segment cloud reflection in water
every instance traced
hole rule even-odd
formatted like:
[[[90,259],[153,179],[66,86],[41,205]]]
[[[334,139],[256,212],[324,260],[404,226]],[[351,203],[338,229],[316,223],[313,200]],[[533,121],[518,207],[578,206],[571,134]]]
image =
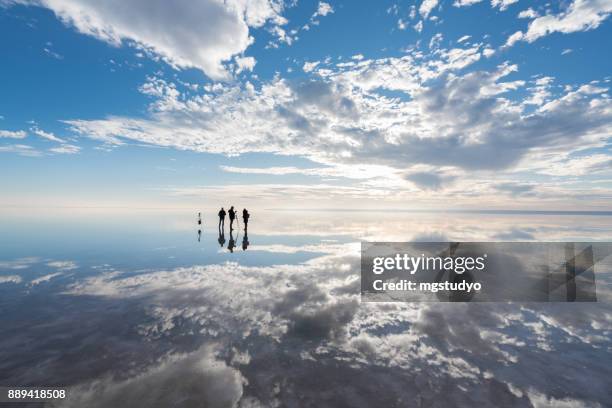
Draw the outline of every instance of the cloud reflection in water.
[[[253,244],[245,253],[217,253],[216,237],[204,234],[201,242],[185,243],[171,235],[174,245],[157,241],[134,250],[149,253],[148,263],[116,268],[119,259],[91,260],[74,258],[74,276],[59,276],[31,288],[27,282],[50,273],[52,260],[41,257],[22,269],[9,268],[24,263],[4,258],[0,275],[23,276],[23,282],[0,283],[2,294],[12,284],[19,288],[9,302],[2,301],[3,315],[0,370],[2,383],[75,385],[74,397],[59,406],[135,406],[203,406],[431,406],[482,406],[569,405],[604,406],[612,397],[606,378],[610,378],[612,311],[609,300],[592,304],[368,304],[359,302],[359,242],[362,238],[411,240],[415,237],[483,238],[518,236],[522,227],[537,240],[574,239],[581,234],[599,240],[609,239],[600,219],[583,218],[554,220],[540,216],[541,222],[516,217],[489,216],[485,224],[468,215],[419,221],[417,216],[357,220],[344,228],[331,224],[324,234],[315,234],[321,220],[314,214],[311,230],[302,218],[300,227],[304,234],[286,234],[254,224],[249,232]],[[211,247],[202,263],[193,262],[192,248]],[[171,253],[176,265],[154,267]]]

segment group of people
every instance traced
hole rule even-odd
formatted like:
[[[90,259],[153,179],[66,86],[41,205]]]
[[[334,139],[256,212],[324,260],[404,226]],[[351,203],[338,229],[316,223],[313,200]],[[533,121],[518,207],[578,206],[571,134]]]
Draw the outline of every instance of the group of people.
[[[228,214],[230,221],[230,239],[228,245],[228,250],[232,253],[236,245],[233,233],[233,225],[234,221],[238,222],[238,213],[232,205],[229,210],[226,212],[223,206],[218,213],[219,219],[219,223],[218,227],[219,231],[219,236],[218,241],[222,248],[225,243],[225,218]],[[244,225],[244,236],[242,242],[242,246],[243,250],[246,250],[249,244],[248,237],[248,225],[250,214],[246,208],[242,212],[242,217]],[[198,242],[200,242],[201,236],[201,232],[202,218],[201,213],[198,213]]]
[[[219,230],[224,229],[225,217],[229,214],[230,224],[230,231],[233,230],[233,224],[237,217],[237,212],[232,205],[229,210],[226,212],[223,207],[222,207],[218,213],[219,219]],[[245,232],[247,230],[250,214],[245,207],[242,212],[242,216],[244,225]],[[197,219],[198,226],[202,226],[202,220],[201,211],[198,214],[198,221]]]
[[[226,214],[226,212],[223,207],[222,207],[218,213],[219,219],[219,230],[224,229],[224,224],[226,215],[228,215],[230,220],[230,231],[233,230],[233,223],[235,219],[236,221],[237,216],[237,212],[232,205]],[[242,212],[244,226],[245,232],[248,227],[248,223],[250,215],[245,207]]]

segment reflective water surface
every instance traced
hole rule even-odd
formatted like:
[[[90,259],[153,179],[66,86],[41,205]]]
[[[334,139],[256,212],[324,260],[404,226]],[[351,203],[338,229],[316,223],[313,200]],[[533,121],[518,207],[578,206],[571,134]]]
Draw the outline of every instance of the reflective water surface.
[[[360,303],[359,250],[361,240],[400,241],[423,240],[494,241],[612,241],[612,217],[599,215],[483,214],[448,213],[281,211],[252,210],[246,238],[242,223],[230,234],[227,219],[224,236],[219,236],[215,210],[203,212],[203,226],[197,225],[197,211],[145,211],[137,212],[67,211],[56,214],[7,215],[0,217],[0,386],[70,386],[72,397],[58,405],[69,407],[180,407],[470,406],[607,406],[612,399],[612,307],[609,276],[597,281],[598,303],[450,304],[388,303]]]

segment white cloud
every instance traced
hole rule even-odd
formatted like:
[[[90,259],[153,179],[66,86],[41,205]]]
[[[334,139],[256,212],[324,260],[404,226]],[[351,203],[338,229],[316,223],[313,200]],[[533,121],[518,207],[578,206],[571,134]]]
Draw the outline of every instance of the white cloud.
[[[530,19],[538,17],[538,13],[531,8],[529,8],[527,9],[522,11],[518,14],[518,18],[523,18]]]
[[[326,2],[320,1],[318,4],[317,9],[310,18],[308,24],[305,24],[300,30],[306,31],[310,30],[311,26],[316,26],[320,24],[319,17],[324,17],[335,12],[334,8],[330,4]]]
[[[47,266],[58,269],[59,270],[66,271],[76,269],[77,267],[76,263],[72,261],[53,261],[47,263]]]
[[[410,10],[408,15],[411,20],[414,20],[416,18],[417,12],[416,7],[415,5],[411,5],[409,10]]]
[[[13,283],[17,284],[21,283],[22,279],[20,276],[16,275],[0,275],[0,284],[5,283]]]
[[[176,406],[178,402],[181,406],[204,406],[212,408],[236,407],[243,394],[243,384],[247,383],[238,370],[228,366],[216,357],[215,345],[207,345],[196,351],[188,354],[175,353],[167,357],[159,364],[149,368],[144,372],[126,379],[118,380],[106,378],[77,386],[60,405],[64,408],[89,407],[94,408],[111,407],[131,407],[136,400],[140,406],[159,407]]]
[[[545,408],[549,407],[562,408],[575,408],[588,406],[583,400],[570,398],[556,398],[552,396],[548,396],[535,390],[532,389],[527,392],[527,394],[530,404],[535,408]],[[598,404],[593,406],[600,406]]]
[[[223,166],[219,167],[226,172],[245,174],[258,174],[277,175],[277,176],[297,174],[330,178],[340,177],[354,179],[370,179],[380,177],[388,176],[395,172],[393,169],[386,166],[369,165],[365,164],[363,165],[336,165],[328,167],[306,168],[288,167],[249,168],[245,167]]]
[[[278,25],[286,22],[280,14],[283,6],[279,3],[267,0],[248,1],[244,0],[203,0],[199,1],[181,0],[170,2],[162,0],[135,0],[131,1],[113,0],[104,1],[88,0],[40,0],[35,3],[24,0],[19,0],[25,4],[37,4],[50,9],[67,25],[72,26],[81,33],[93,36],[115,46],[119,46],[127,42],[133,42],[161,57],[170,64],[178,68],[198,68],[214,79],[226,79],[229,75],[224,64],[234,56],[243,53],[253,40],[249,33],[249,27],[259,27],[268,22]]]
[[[531,168],[534,172],[547,175],[561,177],[567,176],[569,177],[573,176],[576,177],[595,174],[605,172],[610,172],[612,169],[612,157],[605,154],[580,155],[576,156],[568,154],[559,153],[552,155],[541,155],[532,161]]]
[[[34,126],[29,130],[33,133],[38,136],[48,140],[56,142],[62,143],[65,141],[52,134],[54,133],[44,131],[40,129],[36,126]]]
[[[20,258],[12,261],[0,261],[0,269],[10,269],[14,270],[27,269],[31,267],[31,266],[39,261],[39,259],[35,257],[28,257],[24,258]]]
[[[193,198],[200,200],[207,197],[216,196],[232,197],[241,200],[247,199],[251,202],[283,202],[283,206],[292,207],[303,207],[306,203],[318,205],[320,203],[329,204],[330,200],[337,204],[354,207],[357,200],[369,200],[373,202],[396,205],[414,197],[410,193],[412,188],[404,188],[401,193],[393,193],[386,188],[372,187],[365,184],[357,186],[340,186],[336,184],[315,183],[291,184],[280,182],[276,184],[271,183],[265,184],[235,184],[228,186],[180,187],[165,188],[158,191],[169,197],[182,199]]]
[[[313,14],[313,18],[315,17],[322,16],[326,16],[329,14],[334,13],[334,10],[332,6],[328,3],[320,1],[318,5],[317,11]]]
[[[535,41],[539,38],[556,32],[565,33],[571,33],[579,31],[588,31],[596,28],[605,20],[606,20],[612,11],[612,0],[574,0],[565,11],[555,15],[551,14],[535,18],[529,25],[527,30],[524,34],[520,31],[515,33],[507,40],[506,45],[510,46],[520,40],[526,41],[530,43]]]
[[[256,61],[254,57],[236,57],[235,60],[238,67],[237,71],[235,72],[239,73],[246,70],[251,71],[253,71]]]
[[[598,145],[610,135],[610,101],[599,88],[585,87],[555,98],[541,97],[537,112],[530,111],[527,101],[506,97],[507,92],[526,86],[523,80],[505,80],[505,76],[517,70],[516,66],[505,64],[490,72],[458,73],[481,58],[480,44],[469,48],[438,49],[430,56],[408,55],[403,57],[360,61],[335,67],[327,64],[306,67],[313,75],[313,79],[290,81],[278,78],[262,85],[260,89],[245,90],[238,86],[221,86],[201,96],[174,95],[164,109],[153,109],[150,119],[115,118],[93,121],[68,121],[75,132],[111,143],[119,143],[125,139],[188,150],[227,154],[262,152],[302,156],[321,164],[353,166],[363,162],[395,169],[406,169],[407,165],[447,166],[471,170],[510,169],[533,149],[567,149]],[[405,93],[409,98],[405,100],[379,95],[381,88]]]
[[[47,42],[46,45],[47,46],[43,48],[43,50],[45,53],[53,58],[60,60],[63,60],[64,58],[62,55],[56,52],[52,49],[53,45],[51,42]]]
[[[469,35],[465,35],[463,36],[456,41],[459,43],[461,43],[470,39],[472,37]]]
[[[495,54],[495,50],[491,48],[484,48],[482,54],[487,58],[488,58]]]
[[[443,40],[443,36],[442,33],[438,33],[431,37],[429,44],[429,48],[433,50],[439,48],[440,44]]]
[[[321,63],[318,61],[314,61],[312,62],[305,62],[302,69],[303,69],[303,71],[307,73],[312,71]]]
[[[279,48],[279,43],[283,43],[288,45],[292,45],[295,40],[299,39],[297,35],[288,34],[284,29],[277,25],[270,28],[269,32],[276,37],[275,40],[269,42],[267,48]]]
[[[554,78],[550,77],[538,77],[534,82],[534,86],[528,87],[527,90],[531,92],[531,96],[523,100],[523,104],[532,105],[542,106],[545,102],[549,101],[552,95],[551,90],[552,83],[553,85]]]
[[[509,6],[518,2],[518,0],[491,0],[491,6],[499,8],[502,11],[506,10]]]
[[[517,43],[517,42],[522,40],[524,38],[524,34],[520,31],[517,31],[509,37],[508,38],[504,46],[505,47],[510,47]]]
[[[423,0],[419,8],[419,12],[424,19],[426,19],[434,8],[438,5],[439,0]]]
[[[319,169],[305,169],[294,167],[280,167],[258,168],[248,168],[228,166],[220,166],[221,169],[226,172],[246,174],[256,174],[279,175],[302,174],[306,174],[313,170],[321,170]]]
[[[6,145],[0,146],[0,153],[14,153],[22,156],[29,157],[37,157],[42,156],[41,152],[31,146],[27,145],[19,144],[13,144],[11,145]]]
[[[453,4],[453,6],[457,7],[461,7],[470,6],[474,4],[479,3],[484,0],[456,0]]]
[[[506,10],[509,6],[513,4],[518,2],[518,0],[490,0],[491,7],[500,9],[502,11]],[[453,4],[453,6],[458,7],[465,7],[482,2],[484,0],[456,0]]]
[[[60,276],[63,274],[60,272],[55,272],[57,273],[48,274],[32,280],[30,283],[33,286],[37,285],[41,283],[47,282],[54,278],[55,277]]]
[[[62,146],[51,148],[49,150],[50,152],[60,154],[74,154],[78,153],[81,149],[79,146],[67,144],[60,145]]]
[[[0,138],[6,138],[21,139],[26,138],[27,134],[26,132],[22,130],[18,131],[0,130]]]

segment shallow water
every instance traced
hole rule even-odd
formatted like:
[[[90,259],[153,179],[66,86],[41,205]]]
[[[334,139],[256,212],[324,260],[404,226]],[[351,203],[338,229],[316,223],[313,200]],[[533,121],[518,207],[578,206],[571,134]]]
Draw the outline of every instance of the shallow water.
[[[200,240],[194,211],[133,211],[73,210],[44,214],[7,214],[0,219],[0,386],[70,386],[72,398],[59,405],[79,407],[182,406],[302,406],[518,406],[564,404],[607,405],[612,399],[609,379],[612,375],[612,308],[609,276],[598,281],[599,303],[585,304],[373,304],[359,302],[359,244],[360,240],[400,241],[423,240],[489,241],[612,241],[612,215],[599,215],[285,211],[253,210],[245,250],[242,224],[231,237],[226,223],[224,247],[220,246],[214,210],[206,211]],[[231,253],[227,247],[232,236],[237,247]]]

